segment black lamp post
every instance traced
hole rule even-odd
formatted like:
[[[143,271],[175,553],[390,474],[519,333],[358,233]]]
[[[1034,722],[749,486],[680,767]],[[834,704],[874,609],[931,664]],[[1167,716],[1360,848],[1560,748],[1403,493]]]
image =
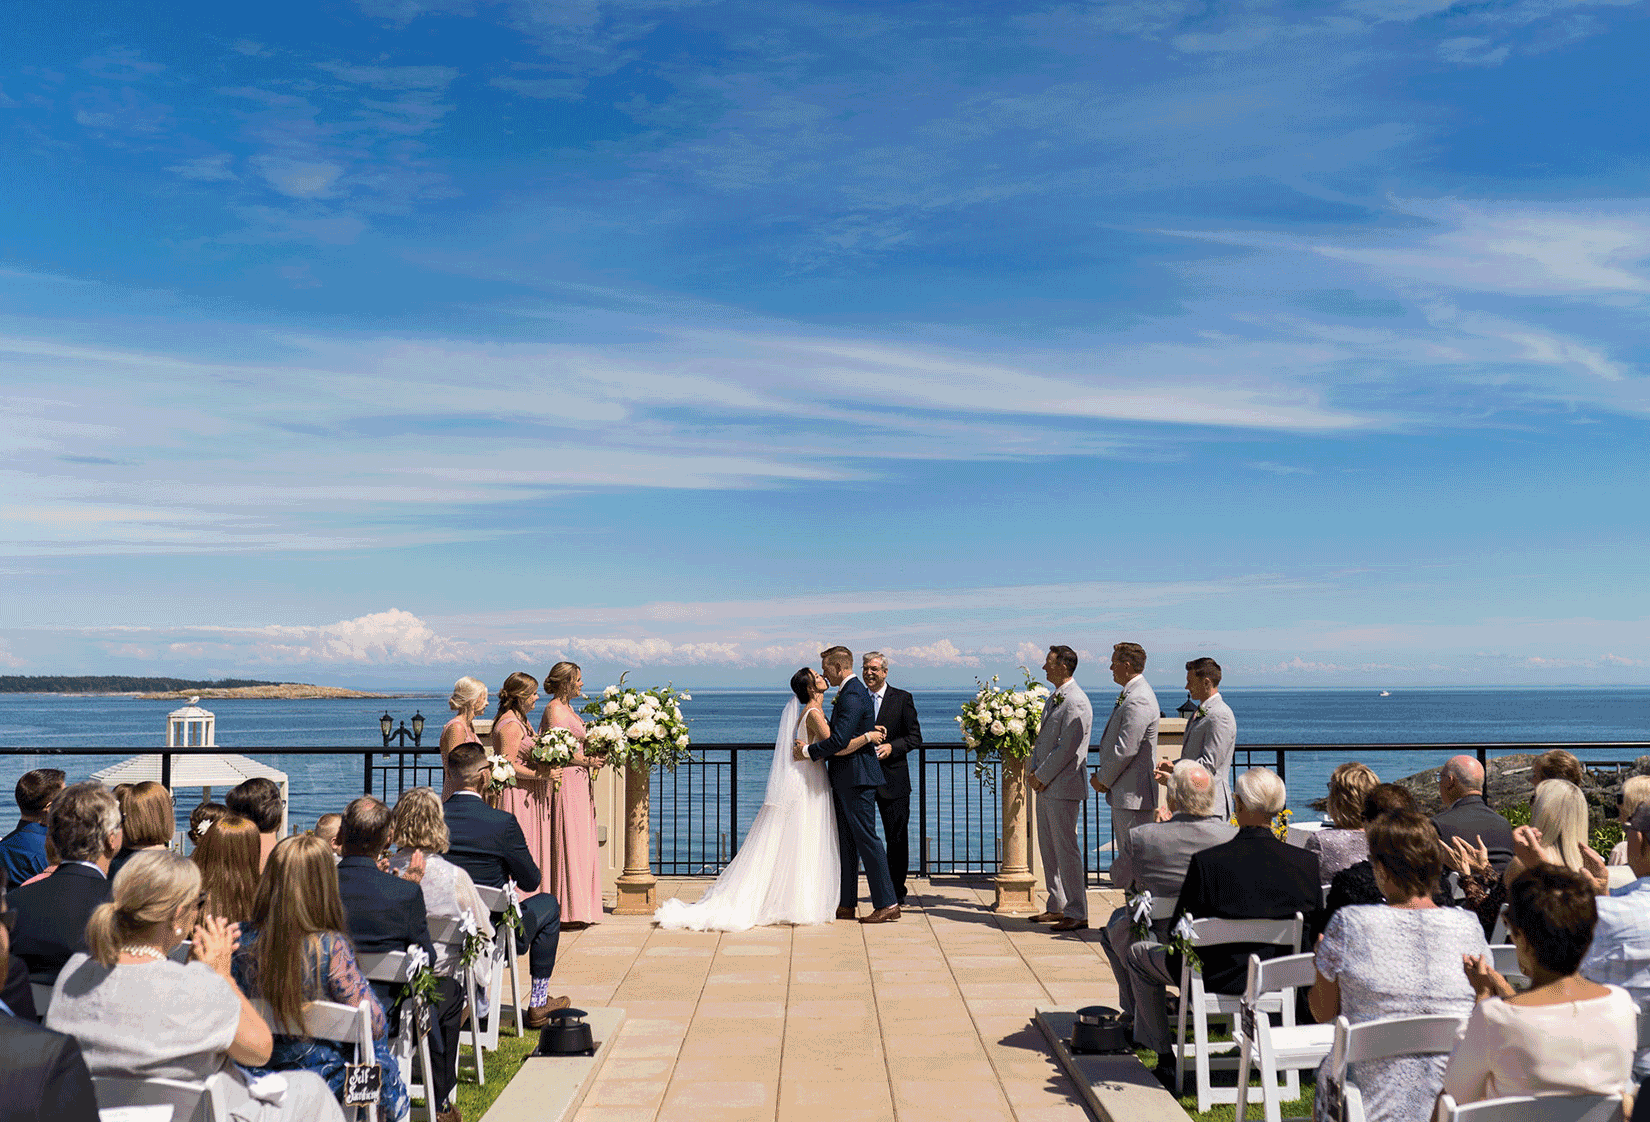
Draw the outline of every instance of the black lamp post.
[[[1189,722],[1200,706],[1189,697],[1176,709],[1180,716]]]
[[[395,724],[394,718],[386,711],[379,720],[383,746],[387,753],[392,740],[397,740],[399,752],[398,773],[399,791],[406,791],[406,743],[409,737],[412,739],[415,755],[414,766],[416,779],[417,759],[416,755],[421,745],[421,739],[425,721],[420,711],[415,711],[409,730],[407,721],[402,721],[399,728],[392,729]]]

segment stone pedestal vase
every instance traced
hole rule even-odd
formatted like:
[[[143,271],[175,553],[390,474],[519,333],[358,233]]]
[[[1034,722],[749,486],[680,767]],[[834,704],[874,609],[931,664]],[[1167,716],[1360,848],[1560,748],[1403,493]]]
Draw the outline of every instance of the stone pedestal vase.
[[[644,764],[626,769],[625,862],[624,871],[616,880],[617,898],[614,915],[653,915],[657,905],[657,878],[651,873],[650,852],[650,788],[651,768]]]
[[[1028,915],[1038,913],[1035,894],[1036,878],[1030,870],[1028,858],[1028,836],[1027,759],[1011,760],[1002,761],[1000,777],[1002,804],[1002,851],[999,875],[994,880],[996,891],[995,911],[1003,914]]]

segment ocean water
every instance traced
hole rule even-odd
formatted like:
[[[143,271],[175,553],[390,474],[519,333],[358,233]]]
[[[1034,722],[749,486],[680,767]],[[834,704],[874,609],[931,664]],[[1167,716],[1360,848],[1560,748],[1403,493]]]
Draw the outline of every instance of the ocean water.
[[[1395,690],[1383,698],[1374,690],[1224,690],[1239,720],[1239,763],[1244,745],[1319,744],[1650,742],[1650,687],[1625,688]],[[330,757],[282,754],[285,746],[334,746],[360,752],[379,746],[379,715],[388,710],[399,722],[420,709],[428,719],[425,742],[433,748],[448,714],[444,694],[415,694],[393,699],[279,700],[216,700],[205,703],[216,715],[218,746],[255,757],[289,774],[293,826],[308,826],[319,814],[336,810],[361,791],[361,755]],[[152,751],[164,744],[166,717],[180,703],[120,697],[0,694],[0,791],[9,792],[19,775],[36,766],[58,766],[77,780],[118,761],[121,756],[48,756],[28,749],[93,746]],[[743,743],[771,747],[786,691],[691,690],[694,700],[685,707],[696,743]],[[1361,758],[1385,779],[1406,776],[1443,762],[1437,752],[1376,753],[1330,749],[1288,757],[1289,804],[1300,817],[1317,817],[1306,804],[1322,796],[1331,770],[1348,759]],[[960,739],[953,718],[973,689],[913,691],[928,743],[954,743]],[[757,812],[766,780],[766,754],[743,753],[740,764],[736,814],[718,814],[721,830],[742,836]],[[929,785],[931,832],[969,790],[954,789],[935,769]],[[1103,721],[1113,694],[1111,684],[1090,686],[1098,721]],[[675,808],[662,798],[655,805],[655,825],[669,828]],[[1110,832],[1102,801],[1090,803],[1099,838]],[[1184,698],[1183,690],[1162,690],[1159,704],[1171,714]],[[960,851],[976,849],[982,839],[935,839]],[[1621,751],[1579,751],[1584,760],[1623,759]],[[974,780],[959,768],[955,781],[972,790]],[[10,828],[9,805],[0,802],[0,824]],[[193,795],[180,794],[180,812],[194,803]],[[722,795],[732,811],[733,791]]]

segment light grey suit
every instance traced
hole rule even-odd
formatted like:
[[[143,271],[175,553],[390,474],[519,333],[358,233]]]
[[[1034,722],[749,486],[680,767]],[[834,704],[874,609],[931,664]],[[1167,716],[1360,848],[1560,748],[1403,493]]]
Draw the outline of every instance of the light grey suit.
[[[1116,849],[1111,874],[1114,885],[1125,886],[1133,880],[1131,832],[1134,827],[1150,821],[1155,807],[1157,785],[1154,776],[1160,712],[1155,694],[1142,675],[1136,675],[1125,687],[1108,720],[1098,746],[1100,760],[1093,779],[1108,788],[1106,798],[1111,810]]]
[[[1205,716],[1192,718],[1185,732],[1181,759],[1200,761],[1211,773],[1215,784],[1213,812],[1223,820],[1229,819],[1234,812],[1228,781],[1234,755],[1237,725],[1232,709],[1217,692],[1201,705]]]
[[[1048,889],[1047,911],[1087,922],[1086,869],[1078,837],[1078,820],[1087,793],[1087,758],[1093,718],[1092,707],[1084,691],[1070,679],[1056,690],[1045,704],[1042,721],[1030,761],[1031,772],[1046,787],[1035,796],[1035,822],[1039,851]]]
[[[1131,839],[1134,867],[1134,888],[1147,888],[1158,902],[1179,896],[1193,855],[1201,850],[1232,840],[1238,831],[1221,816],[1198,817],[1178,811],[1166,823],[1149,822],[1134,828]],[[1139,1001],[1153,1003],[1147,1017],[1161,1017],[1162,987],[1126,968],[1132,939],[1128,907],[1116,909],[1106,924],[1106,938],[1102,944],[1118,985],[1120,1010],[1139,1019]],[[1167,913],[1152,924],[1152,939],[1160,943],[1167,937],[1172,918]]]

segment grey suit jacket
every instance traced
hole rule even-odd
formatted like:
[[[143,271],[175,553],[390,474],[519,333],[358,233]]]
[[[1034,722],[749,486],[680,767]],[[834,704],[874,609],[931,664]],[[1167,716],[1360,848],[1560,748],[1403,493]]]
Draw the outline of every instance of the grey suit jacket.
[[[1097,780],[1108,788],[1107,801],[1111,807],[1128,810],[1150,809],[1156,804],[1156,785],[1154,777],[1160,712],[1155,694],[1142,675],[1125,687],[1122,700],[1112,710],[1098,745],[1100,760],[1096,770]]]
[[[1205,715],[1193,719],[1186,730],[1181,758],[1201,762],[1211,773],[1215,782],[1215,800],[1212,811],[1224,820],[1232,816],[1233,808],[1228,781],[1234,755],[1237,724],[1232,710],[1217,693],[1204,704]]]
[[[1219,816],[1199,817],[1177,812],[1166,822],[1141,824],[1131,831],[1134,864],[1133,883],[1136,889],[1145,888],[1158,898],[1179,896],[1192,856],[1201,850],[1232,840],[1238,829]]]
[[[1071,800],[1087,799],[1087,758],[1093,718],[1092,707],[1085,693],[1074,680],[1069,680],[1054,692],[1045,704],[1042,722],[1031,758],[1031,768],[1037,779],[1046,785],[1043,796]]]

